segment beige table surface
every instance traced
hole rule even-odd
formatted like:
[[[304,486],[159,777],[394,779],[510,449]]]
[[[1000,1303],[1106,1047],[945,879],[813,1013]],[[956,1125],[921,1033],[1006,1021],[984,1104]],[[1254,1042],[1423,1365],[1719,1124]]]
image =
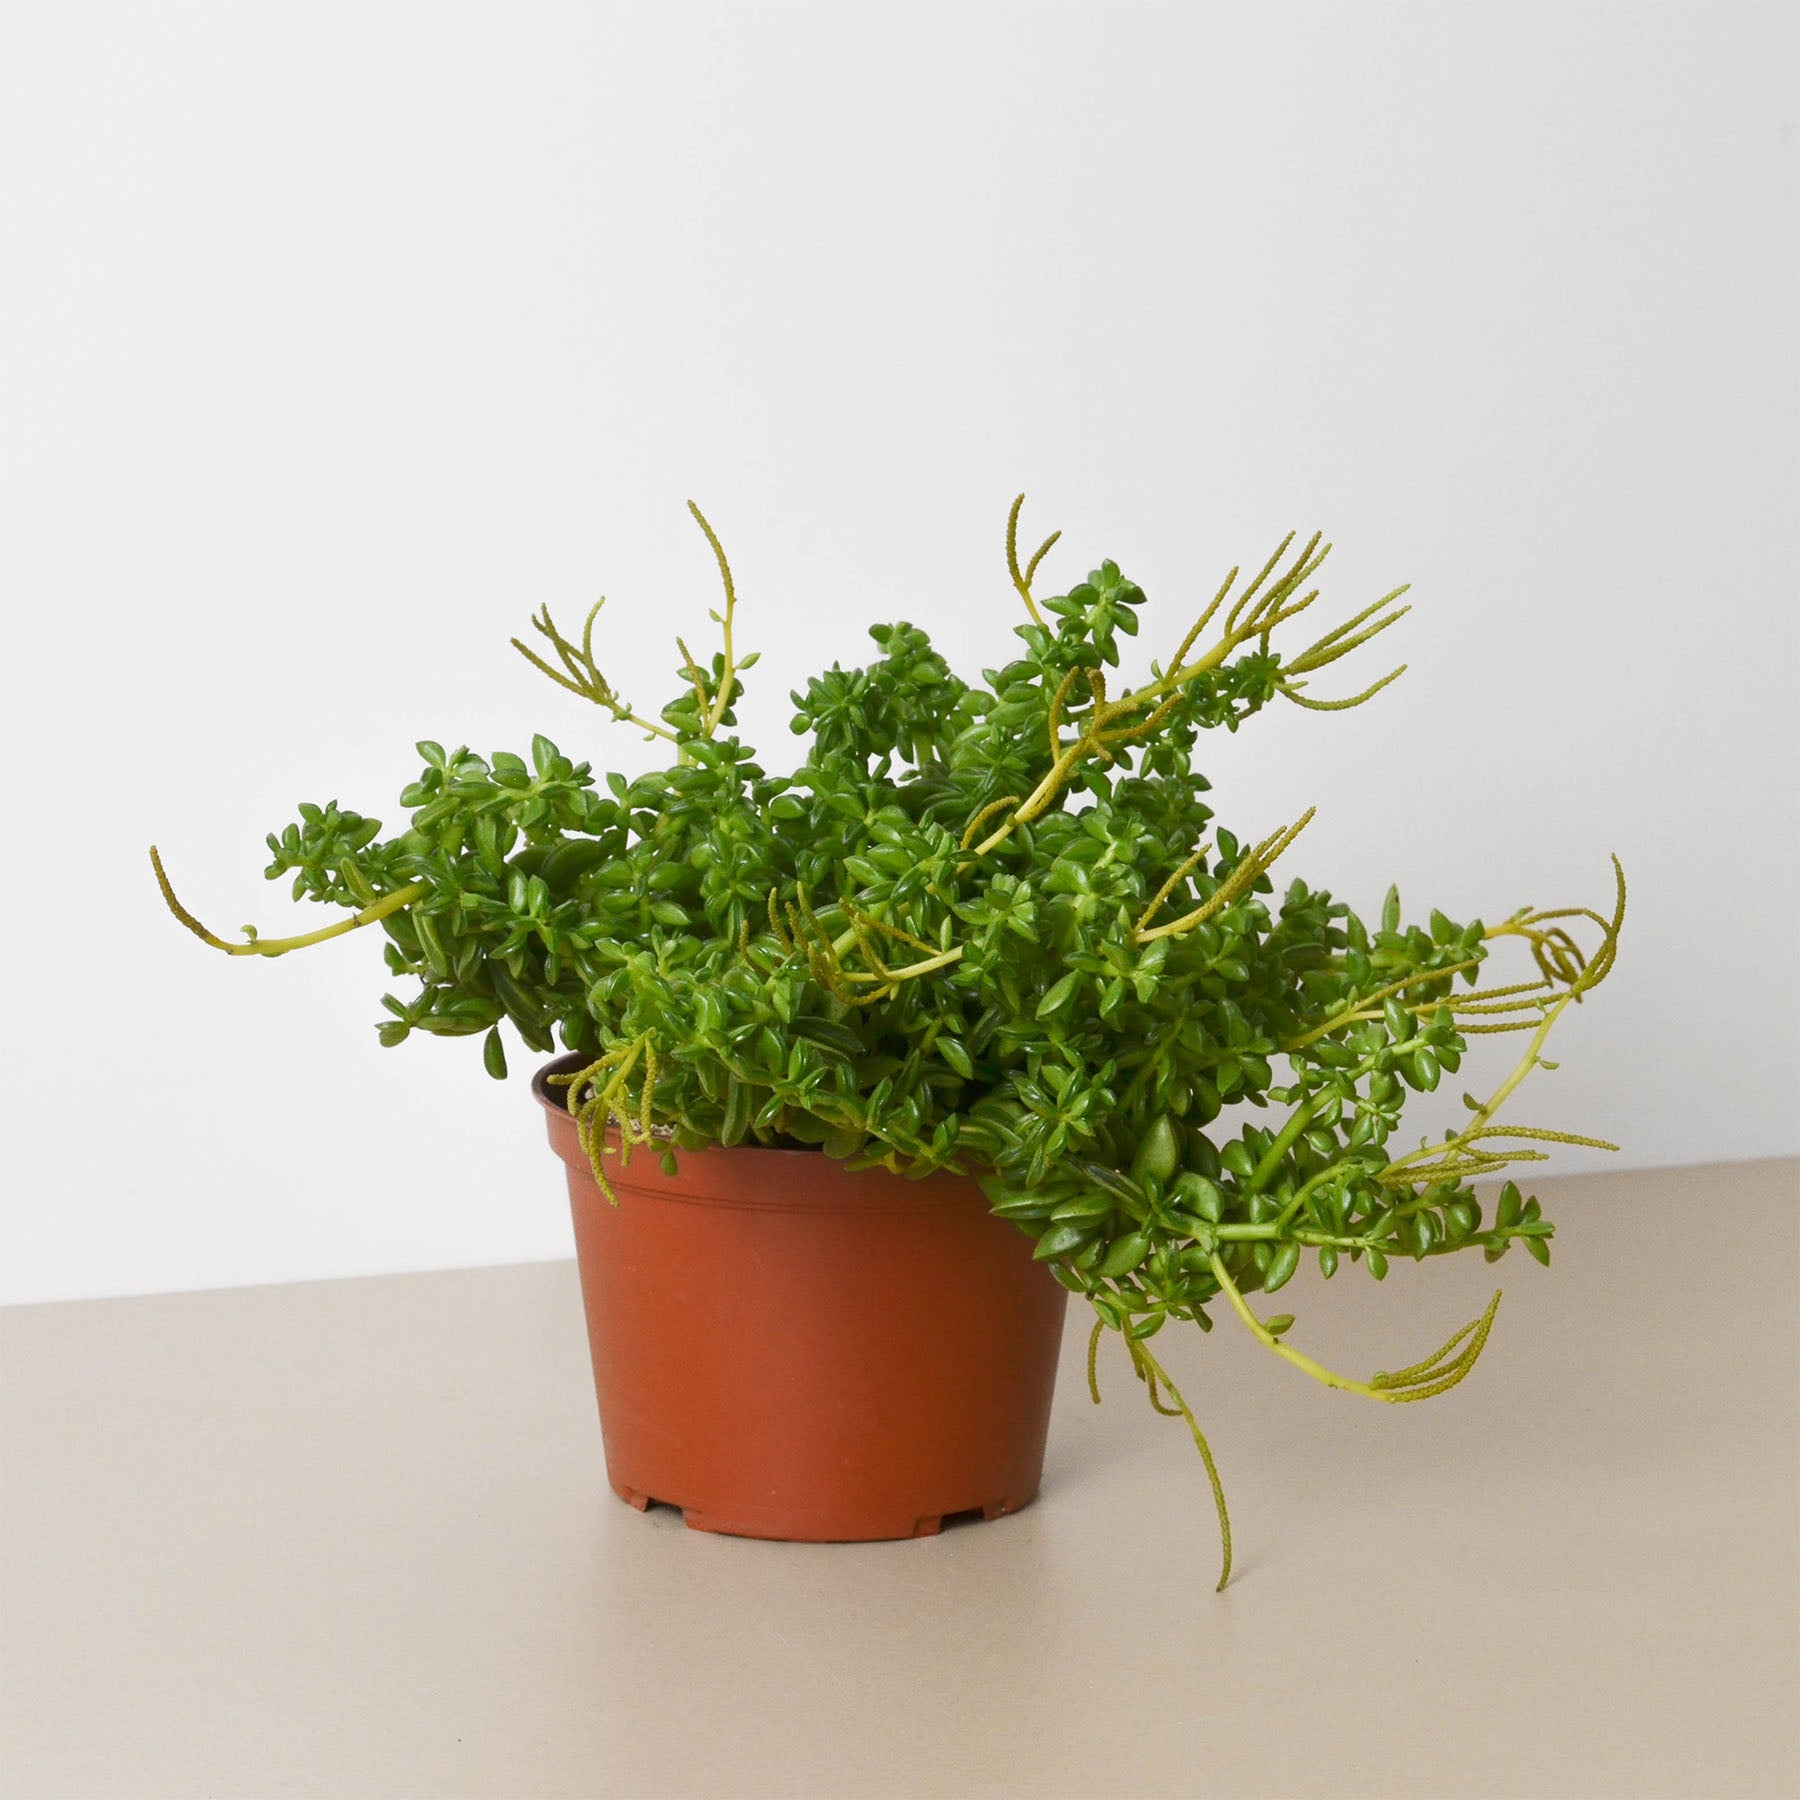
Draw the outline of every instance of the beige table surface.
[[[1384,1408],[1310,1384],[1231,1326],[1158,1341],[1212,1434],[1238,1530],[1238,1576],[1215,1597],[1215,1522],[1183,1427],[1151,1416],[1113,1343],[1098,1412],[1085,1399],[1073,1312],[1042,1498],[1019,1516],[889,1546],[785,1546],[689,1533],[672,1511],[636,1515],[605,1490],[574,1268],[568,1263],[8,1309],[3,1328],[0,1789],[7,1797],[508,1796],[1800,1795],[1800,1164],[1768,1162],[1537,1183],[1561,1234],[1549,1272],[1516,1253],[1498,1267],[1507,1294],[1483,1364],[1455,1393],[1426,1404]],[[1422,1355],[1485,1301],[1491,1271],[1477,1254],[1290,1288],[1303,1346],[1357,1374]]]

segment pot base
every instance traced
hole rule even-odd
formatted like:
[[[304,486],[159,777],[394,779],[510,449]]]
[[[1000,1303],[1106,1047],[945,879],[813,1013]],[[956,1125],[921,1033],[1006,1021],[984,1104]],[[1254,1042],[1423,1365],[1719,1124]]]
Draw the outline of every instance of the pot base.
[[[990,1521],[1020,1510],[1035,1497],[1035,1491],[1015,1500],[1002,1500],[907,1520],[894,1519],[886,1526],[875,1520],[860,1521],[855,1532],[845,1532],[841,1519],[834,1525],[823,1522],[808,1530],[803,1516],[788,1511],[778,1519],[758,1519],[695,1507],[688,1507],[612,1482],[613,1492],[640,1513],[658,1505],[680,1511],[686,1528],[715,1534],[775,1541],[827,1543],[907,1540],[939,1536],[946,1522]]]

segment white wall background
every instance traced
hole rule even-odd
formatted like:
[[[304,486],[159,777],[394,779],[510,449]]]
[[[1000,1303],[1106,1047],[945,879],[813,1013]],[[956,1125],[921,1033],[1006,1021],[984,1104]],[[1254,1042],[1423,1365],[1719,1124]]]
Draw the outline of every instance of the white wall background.
[[[1616,1138],[1634,1167],[1796,1150],[1795,13],[1784,5],[946,7],[57,5],[13,10],[0,59],[6,771],[5,1299],[22,1300],[548,1257],[570,1249],[564,1196],[522,1081],[489,1083],[471,1040],[379,1051],[371,1026],[386,979],[374,933],[270,964],[208,955],[160,909],[144,850],[159,841],[188,902],[216,928],[307,929],[328,919],[260,881],[263,832],[330,796],[393,821],[418,736],[521,749],[536,728],[605,766],[644,767],[645,747],[535,677],[505,646],[542,600],[572,620],[603,590],[609,659],[630,694],[666,698],[674,629],[705,633],[713,571],[681,503],[698,497],[732,550],[759,668],[747,734],[786,762],[786,689],[829,659],[863,659],[871,619],[911,617],[972,669],[1005,656],[1015,618],[999,553],[1006,503],[1027,487],[1029,527],[1066,529],[1050,571],[1064,584],[1110,553],[1148,588],[1154,638],[1174,638],[1232,561],[1257,560],[1290,525],[1335,538],[1327,595],[1344,614],[1407,578],[1421,607],[1387,639],[1412,672],[1360,714],[1273,709],[1211,756],[1223,817],[1249,835],[1319,806],[1291,866],[1367,907],[1397,878],[1412,907],[1494,918],[1523,903],[1606,902],[1615,849],[1634,883],[1619,972],[1560,1032],[1561,1072],[1533,1078],[1516,1117]]]

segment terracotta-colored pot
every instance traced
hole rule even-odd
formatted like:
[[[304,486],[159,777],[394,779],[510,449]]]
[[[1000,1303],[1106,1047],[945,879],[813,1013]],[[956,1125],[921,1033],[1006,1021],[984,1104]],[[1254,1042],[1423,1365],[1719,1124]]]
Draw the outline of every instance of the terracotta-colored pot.
[[[989,1212],[974,1181],[941,1175],[913,1182],[880,1170],[849,1172],[821,1152],[745,1148],[679,1152],[679,1174],[665,1177],[653,1150],[636,1149],[627,1168],[608,1158],[616,1209],[599,1193],[563,1097],[545,1078],[583,1066],[575,1054],[540,1069],[532,1089],[546,1110],[550,1141],[567,1170],[609,1482],[632,1505],[674,1504],[694,1529],[797,1541],[876,1540],[936,1534],[945,1515],[1014,1512],[1034,1497],[1040,1480],[1067,1296],[1018,1231]]]

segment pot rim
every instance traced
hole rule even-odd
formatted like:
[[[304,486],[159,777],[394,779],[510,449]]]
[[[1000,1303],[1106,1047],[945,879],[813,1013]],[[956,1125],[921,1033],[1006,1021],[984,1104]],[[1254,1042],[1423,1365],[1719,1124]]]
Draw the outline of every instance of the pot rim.
[[[746,1208],[768,1213],[911,1214],[946,1206],[963,1207],[973,1199],[986,1211],[987,1202],[975,1178],[940,1170],[920,1178],[908,1178],[880,1169],[849,1170],[817,1149],[777,1149],[754,1144],[731,1147],[715,1144],[691,1151],[670,1147],[683,1165],[676,1178],[662,1174],[657,1161],[658,1145],[637,1145],[638,1162],[609,1168],[608,1178],[613,1188],[665,1202]],[[541,1066],[530,1079],[533,1095],[546,1112],[552,1146],[570,1172],[592,1179],[588,1159],[578,1146],[575,1122],[559,1092],[548,1087],[548,1077],[577,1070],[593,1059],[570,1052]]]
[[[530,1084],[533,1095],[550,1114],[574,1121],[565,1101],[567,1089],[550,1089],[548,1077],[573,1073],[589,1065],[595,1059],[582,1052],[567,1052],[542,1065],[533,1073]],[[653,1136],[670,1138],[669,1146],[677,1155],[726,1154],[772,1158],[793,1158],[811,1162],[824,1154],[817,1148],[775,1148],[753,1143],[735,1146],[712,1143],[697,1149],[682,1150],[672,1144],[672,1131],[659,1127],[653,1129]],[[648,1154],[656,1154],[653,1145],[639,1145]],[[608,1125],[609,1138],[616,1135],[616,1127]]]

